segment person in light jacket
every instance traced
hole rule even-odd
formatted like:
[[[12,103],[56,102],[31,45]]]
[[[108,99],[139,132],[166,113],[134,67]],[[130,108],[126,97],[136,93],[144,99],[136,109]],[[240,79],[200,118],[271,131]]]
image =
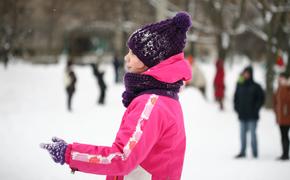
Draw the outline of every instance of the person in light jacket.
[[[192,61],[192,79],[189,83],[189,85],[190,85],[197,88],[201,93],[204,97],[205,99],[206,97],[206,80],[204,74],[200,68],[199,68],[197,63],[196,61]]]
[[[57,138],[52,138],[53,143],[41,144],[42,148],[47,149],[54,161],[61,164],[67,163],[73,171],[78,171],[95,174],[107,175],[107,180],[117,180],[128,179],[143,180],[147,179],[158,180],[168,179],[173,180],[180,180],[182,172],[186,143],[186,139],[182,109],[178,97],[179,91],[184,82],[191,78],[191,71],[190,66],[184,58],[183,48],[185,47],[186,33],[191,25],[191,20],[189,15],[184,12],[180,12],[172,18],[140,28],[131,35],[128,41],[129,52],[125,57],[125,64],[127,71],[124,78],[125,90],[122,96],[124,106],[127,108],[123,116],[122,121],[114,142],[110,147],[99,146],[79,143],[67,144],[64,140]]]

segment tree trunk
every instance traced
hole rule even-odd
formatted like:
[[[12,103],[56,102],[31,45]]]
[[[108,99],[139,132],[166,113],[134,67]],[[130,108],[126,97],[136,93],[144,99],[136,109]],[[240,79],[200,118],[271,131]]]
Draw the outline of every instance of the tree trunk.
[[[58,18],[61,10],[60,9],[63,5],[62,1],[59,2],[56,0],[52,1],[51,0],[50,8],[48,10],[50,16],[49,23],[49,32],[47,38],[48,36],[47,47],[48,54],[52,54],[55,55],[56,51],[56,47],[54,46],[55,34]]]
[[[195,9],[191,9],[191,4],[193,4],[196,2],[194,1],[186,0],[185,3],[185,8],[186,12],[192,12],[193,15],[195,13]],[[195,43],[194,41],[190,41],[189,44],[190,45],[189,48],[190,56],[191,54],[194,58],[196,56],[195,51]],[[190,28],[189,31],[190,34],[193,34],[193,28]]]
[[[194,58],[196,56],[195,51],[195,43],[194,42],[190,42],[190,53]]]
[[[123,0],[119,3],[121,3],[121,23],[126,23],[124,22],[129,21],[129,11],[128,7],[129,1],[127,0]],[[121,56],[123,57],[128,51],[127,47],[123,45],[126,44],[127,40],[128,40],[128,36],[129,36],[125,29],[122,29],[122,40],[123,44],[121,52]]]
[[[288,49],[288,61],[286,67],[286,72],[289,76],[290,74],[290,49]]]
[[[167,16],[166,17],[167,5],[167,0],[159,0],[159,1],[156,11],[156,20],[159,21],[164,20]]]
[[[275,61],[275,55],[272,53],[271,48],[272,48],[271,39],[273,38],[269,38],[268,42],[267,51],[266,72],[266,98],[265,107],[268,108],[272,108],[273,106],[272,98],[273,96],[273,89],[274,73],[273,68]]]
[[[19,4],[18,0],[14,0],[13,7],[13,13],[12,28],[12,32],[9,36],[8,34],[8,40],[7,40],[10,45],[10,50],[13,52],[15,49],[17,42],[18,37],[19,39],[19,35],[20,33],[18,27],[19,26],[18,23],[19,14],[18,10],[19,10],[18,8]]]

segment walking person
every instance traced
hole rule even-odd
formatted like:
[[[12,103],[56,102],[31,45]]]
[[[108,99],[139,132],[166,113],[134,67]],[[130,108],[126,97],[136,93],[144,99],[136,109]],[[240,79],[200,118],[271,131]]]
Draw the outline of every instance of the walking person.
[[[93,72],[94,75],[97,80],[100,92],[98,100],[98,104],[102,105],[105,104],[106,91],[107,87],[104,79],[104,73],[106,72],[101,72],[99,69],[99,65],[97,64],[91,64],[91,65]]]
[[[120,71],[119,73],[120,69],[119,71],[121,64],[119,59],[116,54],[115,56],[114,54],[113,60],[113,64],[115,75],[115,83],[119,83],[120,79],[120,76],[119,78],[120,75]]]
[[[278,88],[277,90],[274,94],[273,102],[274,106],[274,111],[276,116],[276,120],[279,126],[280,134],[281,134],[282,154],[278,159],[281,160],[288,160],[289,158],[289,138],[290,118],[290,85],[288,81],[287,80],[287,76],[284,72],[279,75],[278,84]]]
[[[261,108],[264,103],[264,93],[260,85],[254,81],[253,76],[253,69],[251,66],[247,66],[243,71],[237,84],[236,90],[234,96],[234,108],[238,115],[239,120],[240,124],[240,138],[241,146],[240,153],[235,158],[242,158],[246,157],[247,136],[247,132],[250,131],[251,139],[251,145],[253,157],[256,158],[258,157],[258,143],[256,134],[257,124],[259,117],[259,112]]]
[[[1,48],[0,46],[0,61],[2,58],[4,67],[6,69],[8,68],[9,56],[10,47],[9,43],[5,43],[5,45]]]
[[[67,107],[68,111],[72,112],[72,99],[75,92],[75,87],[77,80],[77,79],[72,67],[73,63],[74,62],[70,59],[69,59],[66,66],[65,73],[65,85],[67,96]]]
[[[224,98],[225,85],[224,80],[225,73],[224,72],[224,64],[223,60],[219,59],[218,59],[216,63],[216,74],[214,80],[214,87],[215,99],[219,104],[220,110],[224,110],[224,106],[223,102]]]
[[[53,138],[51,143],[41,145],[41,147],[47,150],[56,163],[64,164],[68,164],[73,171],[79,171],[89,173],[107,175],[107,180],[150,180],[161,180],[165,179],[176,180],[180,180],[182,172],[186,142],[185,130],[181,105],[178,99],[178,93],[184,82],[191,78],[191,71],[190,66],[184,58],[183,50],[185,46],[186,38],[186,33],[191,25],[190,16],[184,12],[180,12],[175,17],[153,24],[144,26],[133,33],[130,37],[127,44],[129,48],[129,52],[125,57],[125,63],[127,71],[124,78],[125,86],[125,90],[123,94],[123,103],[126,108],[119,130],[117,133],[115,141],[111,147],[98,146],[78,143],[68,144],[63,140],[58,138]]]

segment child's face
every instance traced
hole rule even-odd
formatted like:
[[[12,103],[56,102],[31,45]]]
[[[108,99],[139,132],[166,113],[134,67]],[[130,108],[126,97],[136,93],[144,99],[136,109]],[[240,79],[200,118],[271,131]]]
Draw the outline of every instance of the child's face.
[[[133,73],[141,73],[147,70],[148,69],[138,57],[134,54],[133,53],[130,49],[128,53],[124,58],[125,60],[125,67],[128,72]]]

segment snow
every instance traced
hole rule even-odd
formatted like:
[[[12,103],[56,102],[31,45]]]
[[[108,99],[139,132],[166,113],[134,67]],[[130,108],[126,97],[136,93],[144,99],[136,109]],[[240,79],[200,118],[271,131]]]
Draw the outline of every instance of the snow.
[[[222,8],[222,4],[220,2],[216,1],[214,3],[214,8],[218,10],[220,10]]]
[[[15,61],[6,70],[0,65],[0,134],[1,138],[0,159],[0,180],[95,180],[104,179],[104,176],[81,173],[71,174],[67,165],[61,166],[52,161],[47,152],[39,148],[39,142],[49,142],[52,136],[58,136],[69,142],[78,142],[110,146],[114,139],[125,108],[121,105],[121,94],[124,89],[122,84],[114,85],[113,80],[113,68],[107,64],[105,77],[108,84],[108,94],[105,107],[96,104],[98,93],[95,80],[90,68],[86,66],[74,67],[78,78],[76,95],[73,100],[73,113],[67,113],[65,106],[65,95],[63,77],[64,63],[53,65],[33,65]],[[241,59],[232,65],[226,65],[226,99],[224,112],[218,111],[218,105],[214,103],[212,93],[212,83],[215,70],[214,65],[199,63],[200,67],[206,74],[208,86],[207,91],[208,99],[204,100],[199,91],[193,88],[187,88],[179,95],[183,106],[187,136],[187,148],[182,180],[189,180],[193,179],[202,180],[210,180],[215,179],[230,180],[234,179],[239,180],[281,180],[290,179],[290,161],[282,162],[274,160],[281,154],[279,131],[272,111],[263,109],[261,113],[261,119],[258,126],[258,135],[260,155],[259,159],[252,159],[249,148],[249,156],[241,161],[233,158],[239,151],[239,128],[237,118],[232,107],[232,97],[235,87],[235,83],[239,73],[248,63]],[[260,64],[254,64],[255,77],[258,82],[263,83],[264,69]]]
[[[271,20],[273,16],[272,12],[268,11],[266,11],[265,18],[266,22],[269,23],[270,23]]]
[[[222,45],[223,49],[227,49],[229,45],[230,41],[230,37],[228,33],[224,32],[222,34]]]

